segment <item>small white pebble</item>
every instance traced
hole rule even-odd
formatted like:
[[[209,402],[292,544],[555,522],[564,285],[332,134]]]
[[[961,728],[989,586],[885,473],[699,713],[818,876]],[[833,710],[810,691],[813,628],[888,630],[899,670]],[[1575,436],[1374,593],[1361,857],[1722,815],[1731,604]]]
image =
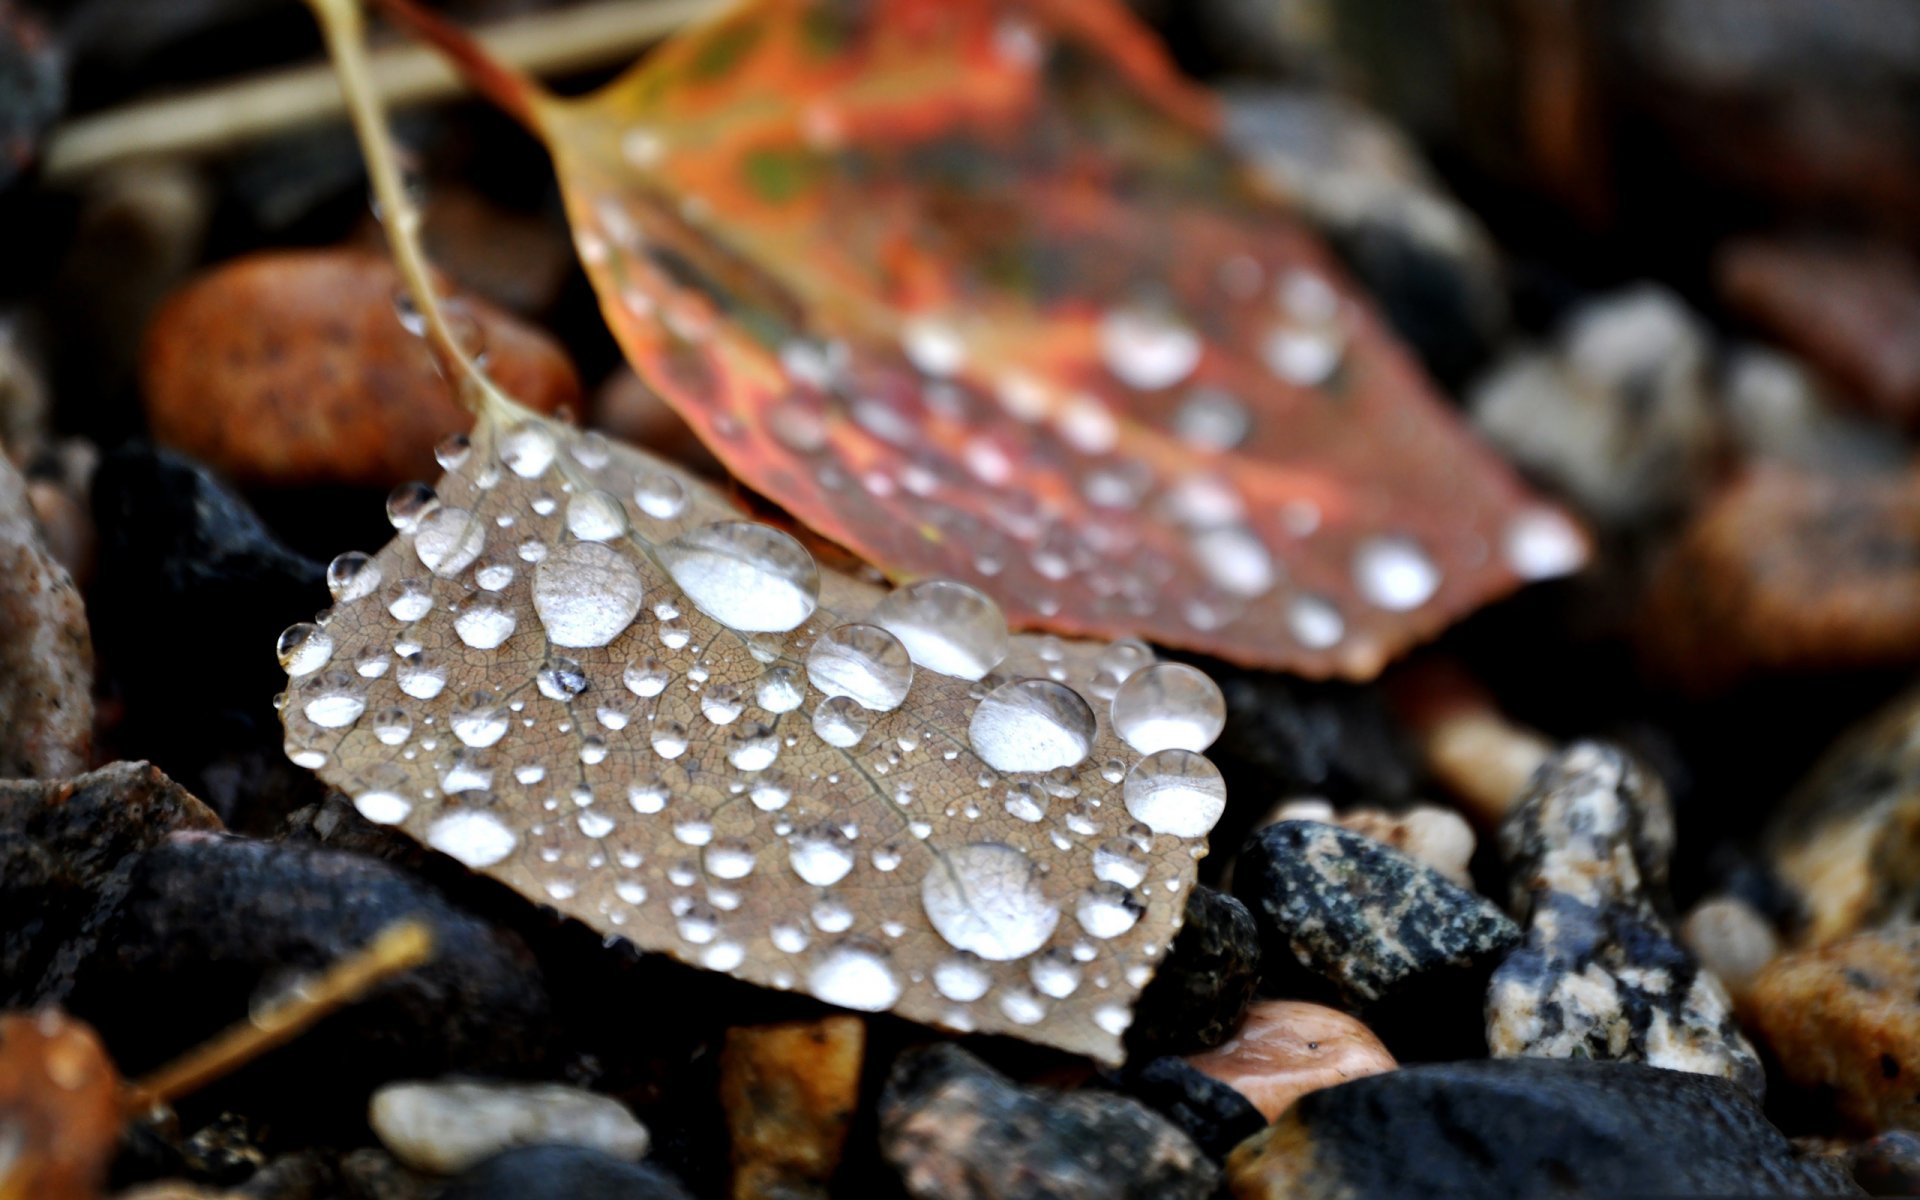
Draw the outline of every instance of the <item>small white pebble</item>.
[[[451,1175],[511,1147],[540,1144],[564,1144],[594,1148],[634,1162],[644,1157],[649,1145],[648,1131],[621,1103],[607,1096],[564,1085],[431,1081],[411,1081],[386,1085],[373,1094],[368,1119],[378,1138],[396,1158],[411,1168]]]

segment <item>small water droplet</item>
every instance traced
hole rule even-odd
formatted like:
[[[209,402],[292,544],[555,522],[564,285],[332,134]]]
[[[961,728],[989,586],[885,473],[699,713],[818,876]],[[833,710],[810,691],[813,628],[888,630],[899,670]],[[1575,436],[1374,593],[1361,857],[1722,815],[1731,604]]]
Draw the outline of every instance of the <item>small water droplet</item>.
[[[670,679],[670,672],[655,658],[648,657],[628,663],[623,674],[623,682],[626,688],[642,698],[657,696],[663,691]]]
[[[1095,716],[1081,695],[1064,685],[1050,680],[1020,679],[1000,685],[979,702],[968,726],[971,747],[989,765],[1000,771],[1045,771],[1078,765],[1090,751],[1096,727]]]
[[[464,745],[474,748],[484,748],[497,744],[509,729],[509,722],[505,711],[498,707],[492,693],[480,692],[468,698],[469,707],[453,714],[450,724],[455,735]]]
[[[393,792],[376,790],[360,793],[354,800],[356,809],[368,820],[378,824],[390,825],[400,823],[410,814],[412,806],[407,799]]]
[[[1509,566],[1524,579],[1533,580],[1559,577],[1577,570],[1586,560],[1586,543],[1581,533],[1563,513],[1551,508],[1536,508],[1521,513],[1510,520],[1503,535],[1503,548]]]
[[[687,505],[686,489],[679,481],[663,472],[649,471],[641,476],[635,487],[634,500],[643,513],[657,520],[670,520],[680,515]]]
[[[436,575],[450,577],[458,574],[477,560],[486,547],[486,524],[465,509],[454,507],[437,507],[419,520],[413,531],[413,548],[421,563]]]
[[[1222,452],[1233,449],[1243,443],[1251,432],[1252,418],[1247,408],[1237,397],[1221,389],[1202,386],[1189,391],[1173,415],[1172,426],[1176,436],[1193,448],[1206,452]]]
[[[1029,976],[1036,990],[1052,999],[1063,999],[1072,995],[1078,988],[1082,975],[1081,968],[1066,954],[1059,950],[1053,950],[1036,958],[1030,968]]]
[[[1243,526],[1227,525],[1203,530],[1195,535],[1192,544],[1194,559],[1210,582],[1230,595],[1253,598],[1263,595],[1273,587],[1278,577],[1278,570],[1266,546],[1253,531]]]
[[[615,822],[609,815],[593,810],[588,810],[580,813],[577,818],[577,826],[582,835],[594,839],[604,838],[615,829]]]
[[[411,735],[413,724],[411,716],[403,709],[394,707],[382,710],[374,719],[374,731],[377,739],[385,745],[396,746],[404,743]]]
[[[1101,845],[1095,852],[1093,858],[1093,871],[1097,879],[1115,883],[1130,889],[1138,886],[1145,880],[1147,863],[1134,844],[1126,838],[1113,838]]]
[[[475,649],[490,650],[499,647],[511,636],[517,625],[517,620],[511,610],[488,604],[476,604],[462,610],[455,618],[455,629],[462,642]]]
[[[827,887],[839,882],[851,871],[855,863],[851,839],[835,826],[822,826],[811,830],[794,834],[788,841],[789,859],[794,872],[805,882],[815,887]]]
[[[353,551],[341,554],[331,561],[327,570],[327,584],[335,603],[346,603],[368,596],[378,587],[382,579],[382,572],[366,553]]]
[[[510,429],[500,438],[500,458],[515,474],[523,478],[537,478],[546,472],[555,460],[557,449],[554,436],[542,422],[529,420]]]
[[[565,520],[568,531],[581,541],[602,542],[623,536],[628,531],[628,521],[625,507],[618,498],[605,491],[595,490],[576,494],[568,501]]]
[[[900,332],[903,352],[916,369],[930,376],[942,378],[956,374],[966,361],[966,344],[957,331],[948,323],[936,317],[918,316],[907,321]]]
[[[401,691],[414,698],[422,700],[431,700],[443,690],[447,680],[447,669],[440,664],[436,656],[427,652],[417,652],[411,655],[402,657],[396,672],[396,681]]]
[[[276,649],[280,664],[291,678],[309,674],[322,668],[330,661],[335,646],[329,633],[315,624],[303,622],[289,627],[279,636]]]
[[[571,701],[587,690],[590,681],[579,663],[572,659],[562,656],[553,656],[546,659],[536,673],[536,685],[541,694],[550,699],[565,703]]]
[[[756,685],[756,699],[760,707],[771,714],[781,714],[798,708],[804,701],[804,688],[793,669],[785,666],[775,666],[763,673]]]
[[[756,861],[755,850],[744,842],[732,839],[725,839],[711,842],[703,856],[705,868],[712,877],[727,880],[735,880],[747,877],[753,871]]]
[[[1082,928],[1091,936],[1102,939],[1117,937],[1132,929],[1144,911],[1144,907],[1128,890],[1117,883],[1103,881],[1093,885],[1083,892],[1076,906],[1075,915]]]
[[[701,710],[706,719],[716,725],[727,725],[736,720],[744,710],[745,704],[738,687],[730,683],[716,683],[704,690],[700,697]]]
[[[730,738],[727,752],[728,762],[738,770],[749,772],[760,771],[772,765],[779,753],[779,739],[772,726],[762,722],[751,722],[736,729]]]
[[[899,999],[901,987],[885,951],[857,942],[843,942],[828,948],[817,958],[808,973],[807,986],[812,995],[825,1002],[860,1011],[878,1012],[888,1009]]]
[[[1438,590],[1441,580],[1439,570],[1421,547],[1409,537],[1387,535],[1368,538],[1359,544],[1354,553],[1353,570],[1357,588],[1366,600],[1377,607],[1391,611],[1410,611],[1426,603]]]
[[[486,868],[503,860],[517,847],[517,835],[498,818],[485,811],[468,809],[450,811],[435,819],[428,829],[426,839],[429,845],[473,869]]]
[[[627,790],[628,802],[635,812],[647,815],[659,813],[663,810],[667,802],[668,796],[665,786],[656,778],[650,777],[630,784]]]
[[[1202,357],[1203,343],[1193,330],[1165,311],[1144,307],[1124,307],[1108,311],[1100,321],[1099,340],[1105,365],[1116,377],[1131,387],[1149,392],[1177,384],[1193,372]]]
[[[386,505],[387,518],[395,530],[403,534],[415,531],[422,520],[439,508],[439,498],[431,487],[421,482],[409,482],[397,486],[389,495]]]
[[[1302,646],[1312,649],[1327,649],[1339,643],[1345,632],[1345,622],[1338,610],[1330,601],[1315,595],[1299,595],[1289,603],[1287,615],[1289,629]]]
[[[329,679],[326,689],[305,704],[303,710],[308,720],[324,728],[345,728],[354,724],[365,710],[364,696],[344,685],[345,675],[338,680]]]
[[[686,752],[689,744],[688,732],[684,724],[673,720],[660,720],[655,723],[650,735],[650,743],[654,752],[662,758],[670,760],[677,758]]]
[[[835,696],[822,701],[815,709],[813,716],[813,729],[818,736],[829,745],[845,749],[858,744],[865,736],[870,726],[870,718],[867,711],[849,696]]]
[[[395,583],[388,590],[388,612],[397,620],[403,623],[411,623],[424,617],[432,608],[433,602],[431,594],[424,583],[418,580],[403,580]]]

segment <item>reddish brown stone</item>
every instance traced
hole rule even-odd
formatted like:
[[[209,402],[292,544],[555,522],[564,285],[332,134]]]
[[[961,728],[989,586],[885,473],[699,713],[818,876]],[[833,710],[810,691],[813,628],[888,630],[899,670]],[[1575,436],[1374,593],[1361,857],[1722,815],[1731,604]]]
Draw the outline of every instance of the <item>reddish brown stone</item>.
[[[97,1036],[85,1025],[51,1008],[38,1012],[0,1015],[0,1127],[8,1134],[5,1157],[0,1157],[0,1197],[82,1200],[98,1195],[121,1128],[120,1081]]]
[[[720,1091],[731,1135],[734,1176],[731,1195],[737,1200],[826,1198],[828,1182],[839,1165],[849,1123],[857,1107],[866,1026],[859,1017],[840,1015],[814,1021],[729,1029],[722,1058]]]
[[[286,485],[328,483],[385,486],[435,474],[431,448],[449,433],[470,428],[472,420],[443,380],[424,341],[403,329],[394,309],[401,282],[387,257],[349,249],[259,253],[214,269],[172,296],[147,331],[141,374],[146,408],[154,436],[242,481]],[[457,304],[480,333],[490,375],[508,395],[544,413],[576,404],[580,388],[572,366],[552,338],[481,301],[462,298]]]
[[[1253,1004],[1240,1031],[1220,1047],[1188,1058],[1189,1065],[1244,1094],[1269,1121],[1276,1120],[1299,1096],[1352,1079],[1395,1069],[1397,1062],[1371,1030],[1357,1019],[1332,1008],[1297,1001],[1273,1000]]]

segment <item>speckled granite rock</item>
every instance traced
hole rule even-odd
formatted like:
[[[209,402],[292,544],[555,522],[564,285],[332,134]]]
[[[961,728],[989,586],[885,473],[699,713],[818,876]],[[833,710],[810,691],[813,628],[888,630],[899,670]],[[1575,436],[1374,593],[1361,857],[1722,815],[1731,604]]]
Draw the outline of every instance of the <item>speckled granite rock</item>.
[[[1137,1002],[1125,1039],[1129,1058],[1138,1060],[1163,1054],[1185,1053],[1217,1045],[1227,1039],[1241,1020],[1259,982],[1261,946],[1258,928],[1245,906],[1236,898],[1204,885],[1195,885],[1188,894],[1183,924],[1171,948]]]
[[[879,1105],[881,1151],[898,1171],[908,1193],[920,1200],[1203,1200],[1214,1193],[1220,1171],[1187,1136],[1161,1116],[1136,1101],[1101,1090],[1062,1093],[1016,1085],[955,1045],[938,1044],[904,1053],[894,1065]]]
[[[1773,961],[1755,980],[1749,1001],[1752,1026],[1773,1052],[1785,1077],[1800,1087],[1825,1091],[1842,1117],[1863,1129],[1915,1128],[1920,1121],[1920,926],[1907,925],[1860,935],[1813,950],[1786,954]]]
[[[1477,843],[1471,826],[1454,810],[1431,805],[1420,805],[1397,811],[1363,807],[1339,813],[1323,799],[1298,799],[1284,802],[1275,810],[1270,822],[1289,820],[1309,820],[1338,825],[1393,847],[1437,871],[1462,887],[1472,888],[1473,882],[1469,868]]]
[[[1634,1062],[1727,1078],[1757,1095],[1764,1089],[1764,1075],[1754,1051],[1739,1031],[1727,992],[1670,932],[1655,908],[1673,845],[1672,816],[1660,781],[1617,748],[1589,742],[1572,744],[1544,765],[1500,831],[1500,847],[1511,868],[1514,908],[1528,920],[1526,942],[1495,970],[1487,999],[1488,1046],[1494,1057],[1585,1058]]]
[[[1520,1059],[1428,1064],[1370,1077],[1306,1095],[1269,1131],[1240,1145],[1229,1158],[1228,1178],[1235,1200],[1373,1200],[1377,1197],[1514,1197],[1732,1195],[1798,1196],[1859,1194],[1842,1170],[1832,1163],[1803,1161],[1742,1090],[1721,1079],[1630,1064],[1566,1060]]]
[[[70,577],[45,546],[28,500],[25,481],[0,453],[0,778],[57,778],[85,771],[91,746],[93,718],[93,655],[85,605]]]
[[[1489,970],[1520,940],[1520,930],[1495,905],[1397,850],[1348,830],[1311,821],[1285,821],[1258,831],[1243,848],[1235,866],[1234,889],[1261,927],[1269,984],[1276,980],[1275,966],[1291,962],[1328,985],[1343,1004],[1362,1010],[1417,994],[1422,1007],[1444,1004],[1447,992],[1479,988]]]

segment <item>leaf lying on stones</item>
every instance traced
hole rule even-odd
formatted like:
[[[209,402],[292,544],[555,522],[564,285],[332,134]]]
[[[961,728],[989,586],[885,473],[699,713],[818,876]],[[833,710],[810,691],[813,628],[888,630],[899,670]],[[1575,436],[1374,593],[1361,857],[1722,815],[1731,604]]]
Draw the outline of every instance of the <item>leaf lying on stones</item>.
[[[1147,639],[1309,675],[1369,678],[1404,648],[1524,581],[1577,569],[1587,543],[1560,511],[1534,501],[1503,463],[1468,436],[1317,241],[1288,210],[1262,195],[1219,139],[1213,98],[1179,78],[1146,32],[1113,0],[757,1],[675,39],[623,78],[579,101],[548,96],[403,0],[383,6],[447,48],[481,86],[547,141],[566,194],[579,252],[627,356],[735,475],[895,578],[953,577],[996,595],[1017,624]]]
[[[743,521],[718,493],[650,456],[517,409],[491,403],[471,436],[443,446],[440,483],[399,489],[388,506],[399,536],[375,555],[344,554],[328,572],[337,606],[284,634],[279,651],[292,680],[281,702],[289,755],[353,797],[358,809],[604,932],[749,981],[957,1029],[1007,1033],[1117,1062],[1133,1001],[1172,940],[1225,793],[1219,774],[1202,755],[1225,717],[1218,689],[1192,667],[1158,663],[1141,643],[1091,644],[1008,634],[995,603],[965,585],[930,581],[894,592],[821,566],[785,532]]]

